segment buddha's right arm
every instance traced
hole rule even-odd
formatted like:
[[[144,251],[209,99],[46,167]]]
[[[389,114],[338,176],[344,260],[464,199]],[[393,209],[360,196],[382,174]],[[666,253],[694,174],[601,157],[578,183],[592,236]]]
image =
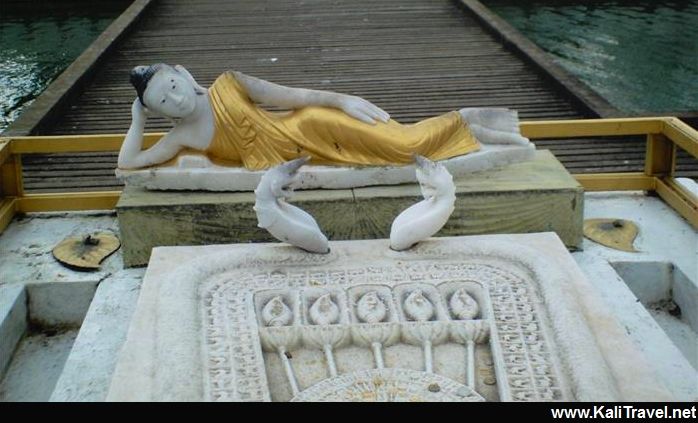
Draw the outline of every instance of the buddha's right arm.
[[[154,146],[142,152],[143,137],[146,119],[145,113],[136,99],[132,108],[132,122],[120,150],[118,158],[118,167],[122,169],[132,169],[146,167],[164,162],[172,158],[178,153],[181,148],[168,134],[157,142]]]
[[[251,99],[255,102],[268,105],[292,109],[310,106],[339,107],[339,99],[341,94],[333,92],[298,88],[292,88],[277,84],[244,74],[233,70],[236,79],[244,87]]]
[[[258,103],[290,109],[295,109],[310,106],[330,107],[339,109],[353,117],[372,124],[377,120],[385,122],[389,119],[389,114],[368,101],[359,97],[333,92],[308,89],[287,87],[237,72],[233,72],[237,81],[243,86],[252,100]]]

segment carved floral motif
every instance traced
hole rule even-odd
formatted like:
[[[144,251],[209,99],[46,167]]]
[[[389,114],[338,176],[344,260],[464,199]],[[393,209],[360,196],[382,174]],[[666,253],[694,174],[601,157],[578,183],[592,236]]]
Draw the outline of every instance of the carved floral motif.
[[[283,301],[282,296],[275,296],[265,305],[262,311],[262,317],[263,321],[266,326],[288,326],[291,322],[293,318],[293,315],[290,309]]]
[[[443,307],[447,312],[446,336],[456,342],[483,342],[490,334],[490,326],[467,317],[480,316],[481,322],[490,321],[503,368],[497,371],[497,385],[505,385],[503,398],[517,401],[570,399],[560,380],[558,359],[552,352],[550,341],[542,329],[545,316],[535,305],[540,301],[531,279],[487,263],[419,260],[405,262],[391,266],[369,266],[353,268],[321,269],[288,267],[281,271],[252,273],[241,270],[226,273],[210,280],[203,290],[206,365],[207,369],[207,396],[212,400],[270,400],[261,352],[260,327],[248,318],[249,302],[256,292],[265,289],[304,289],[312,287],[336,287],[347,289],[361,285],[396,287],[405,283],[417,283],[438,288],[461,281],[479,281],[489,297],[491,311],[482,310],[481,300],[468,289],[442,292],[442,305],[432,304],[434,308]],[[369,347],[378,345],[384,347],[404,336],[406,324],[418,326],[417,308],[411,310],[413,322],[392,322],[389,305],[378,292],[368,289],[348,309],[356,323],[345,322],[339,317],[335,318],[332,306],[320,297],[306,310],[309,317],[305,325],[321,327],[317,322],[341,322],[335,325],[341,334],[319,340],[316,344],[330,342],[333,347],[348,342]],[[288,318],[273,320],[284,313],[271,313],[270,323],[278,321],[289,323]],[[427,294],[413,291],[415,301],[420,296],[432,303]],[[429,315],[423,302],[419,307],[421,316]],[[283,331],[291,327],[278,326],[264,329]],[[317,320],[309,310],[316,304],[318,313]],[[432,311],[430,318],[444,319],[436,311]],[[290,340],[309,343],[302,335]],[[406,304],[399,304],[404,314],[408,314]],[[438,254],[424,247],[419,247],[433,256]],[[421,325],[440,323],[422,320]],[[283,256],[279,262],[290,263]]]
[[[365,323],[377,323],[383,321],[387,316],[387,308],[378,295],[376,291],[370,291],[361,297],[357,304],[357,316],[360,322]]]

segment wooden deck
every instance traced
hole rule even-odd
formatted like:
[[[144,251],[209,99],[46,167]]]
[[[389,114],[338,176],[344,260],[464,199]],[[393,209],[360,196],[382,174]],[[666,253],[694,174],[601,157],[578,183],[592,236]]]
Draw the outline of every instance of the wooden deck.
[[[93,78],[51,125],[43,125],[39,132],[49,134],[126,133],[130,122],[130,106],[136,94],[128,82],[129,70],[135,65],[162,62],[185,65],[203,85],[209,84],[223,71],[233,69],[286,85],[343,92],[361,96],[383,107],[398,121],[408,123],[463,107],[486,106],[518,108],[522,119],[568,119],[597,116],[540,72],[539,67],[504,47],[497,36],[484,29],[480,18],[461,7],[459,2],[444,0],[294,0],[290,1],[256,0],[220,1],[158,0],[147,9],[139,22],[114,48],[106,62],[98,66]],[[75,155],[44,155],[24,156],[25,189],[32,192],[51,191],[113,189],[119,186],[113,175],[117,154],[94,153]],[[631,171],[642,170],[645,144],[643,139],[608,140],[537,141],[538,148],[550,148],[572,173]],[[154,119],[147,124],[147,131],[165,131],[171,126],[166,120]],[[698,164],[686,158],[681,161],[689,176],[698,176]]]

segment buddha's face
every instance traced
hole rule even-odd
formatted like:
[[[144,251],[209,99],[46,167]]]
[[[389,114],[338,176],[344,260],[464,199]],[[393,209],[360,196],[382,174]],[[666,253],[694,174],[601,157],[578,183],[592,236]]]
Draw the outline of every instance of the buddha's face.
[[[165,67],[157,71],[150,80],[143,94],[143,101],[147,108],[153,112],[171,118],[182,118],[191,114],[196,107],[196,99],[197,95],[194,86],[187,77],[174,69],[169,67]]]

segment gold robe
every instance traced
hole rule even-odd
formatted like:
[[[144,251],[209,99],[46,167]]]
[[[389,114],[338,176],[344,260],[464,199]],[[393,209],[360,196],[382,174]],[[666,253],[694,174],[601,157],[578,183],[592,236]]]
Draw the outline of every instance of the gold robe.
[[[232,72],[226,72],[217,79],[209,89],[211,104],[215,119],[215,133],[206,154],[215,162],[230,166],[244,165],[249,170],[261,170],[303,156],[311,156],[310,164],[323,165],[384,165],[407,164],[413,161],[413,152],[434,160],[439,160],[465,154],[479,149],[479,144],[458,112],[454,111],[409,125],[403,125],[391,119],[386,123],[378,122],[374,125],[367,124],[346,114],[341,110],[323,107],[305,107],[284,115],[263,110],[252,102],[243,86],[236,80]]]

